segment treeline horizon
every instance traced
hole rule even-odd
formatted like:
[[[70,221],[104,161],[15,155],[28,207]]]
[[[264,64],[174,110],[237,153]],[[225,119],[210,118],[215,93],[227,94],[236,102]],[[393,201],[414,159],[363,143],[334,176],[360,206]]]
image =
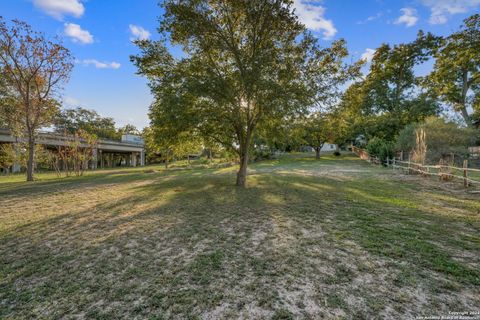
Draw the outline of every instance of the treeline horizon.
[[[419,31],[415,40],[397,45],[382,44],[374,53],[365,76],[362,72],[367,60],[351,61],[345,40],[337,40],[326,46],[300,22],[289,0],[245,0],[183,1],[168,0],[161,3],[163,11],[158,30],[161,40],[135,40],[140,52],[130,57],[139,75],[145,76],[154,99],[149,110],[150,125],[142,131],[149,151],[169,158],[202,147],[212,150],[223,150],[236,155],[240,164],[236,184],[242,187],[246,185],[247,167],[253,153],[262,150],[292,150],[301,145],[307,145],[319,152],[324,143],[344,144],[362,135],[366,141],[376,139],[391,147],[407,125],[420,124],[430,117],[440,117],[444,108],[457,115],[473,135],[477,134],[480,121],[480,14],[475,14],[465,20],[457,31],[443,37]],[[60,111],[61,84],[67,83],[74,64],[72,54],[58,42],[49,39],[23,22],[14,21],[9,25],[0,18],[0,103],[0,126],[5,123],[16,133],[28,137],[27,180],[33,180],[33,164],[36,135],[40,128],[53,125],[56,130],[74,132],[80,129],[103,138],[113,138],[119,135],[112,118],[99,116],[95,111],[81,108]],[[423,77],[415,75],[415,67],[431,59],[435,60],[431,73]],[[170,44],[179,46],[185,54],[180,58],[170,52]],[[122,132],[139,131],[128,124]]]

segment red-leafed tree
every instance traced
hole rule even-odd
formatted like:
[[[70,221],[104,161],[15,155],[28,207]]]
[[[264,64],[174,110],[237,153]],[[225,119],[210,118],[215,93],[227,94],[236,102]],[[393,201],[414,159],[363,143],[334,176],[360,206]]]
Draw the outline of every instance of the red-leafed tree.
[[[26,23],[14,19],[9,26],[1,16],[0,19],[0,68],[10,100],[7,117],[8,126],[19,136],[26,136],[28,144],[27,181],[33,181],[34,159],[36,136],[39,129],[51,123],[54,115],[58,110],[57,98],[62,85],[68,80],[73,66],[73,59],[68,49],[62,46],[60,42],[46,39],[43,34],[35,31]]]

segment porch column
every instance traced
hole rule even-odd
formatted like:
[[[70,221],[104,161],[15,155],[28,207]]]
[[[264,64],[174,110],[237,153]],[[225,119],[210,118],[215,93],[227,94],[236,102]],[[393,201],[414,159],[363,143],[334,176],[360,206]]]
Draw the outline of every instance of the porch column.
[[[100,166],[103,170],[104,166],[104,161],[103,154],[102,150],[99,150],[100,156]]]
[[[16,160],[12,166],[11,172],[13,173],[17,173],[21,171],[21,165]],[[20,150],[17,148],[19,148],[18,143],[13,143],[13,147],[15,151],[16,157],[18,159],[20,155]]]
[[[140,153],[140,166],[145,166],[145,153],[143,149]]]
[[[97,170],[98,158],[98,150],[99,149],[95,148],[92,150],[92,154],[91,169],[95,170],[96,168]]]
[[[131,156],[131,166],[136,167],[137,165],[137,154],[136,152],[132,152],[130,158]]]

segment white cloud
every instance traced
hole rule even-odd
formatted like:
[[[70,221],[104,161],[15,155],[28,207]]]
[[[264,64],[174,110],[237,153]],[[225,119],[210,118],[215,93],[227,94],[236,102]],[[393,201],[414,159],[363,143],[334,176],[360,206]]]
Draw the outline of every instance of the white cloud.
[[[366,61],[368,64],[371,61],[376,51],[375,49],[367,48],[366,48],[365,52],[361,55],[361,59]]]
[[[78,106],[80,105],[80,101],[72,97],[66,96],[63,99],[63,103],[68,106]]]
[[[447,22],[449,16],[455,14],[461,13],[465,13],[480,6],[480,0],[421,0],[422,4],[430,9],[431,13],[429,21],[430,24],[443,24]]]
[[[407,26],[405,27],[410,27],[414,26],[417,22],[418,21],[417,10],[413,8],[407,7],[399,10],[403,13],[394,23],[397,24],[404,24]]]
[[[332,21],[324,18],[325,8],[319,5],[318,6],[319,1],[313,0],[309,1],[305,0],[294,0],[293,4],[295,9],[295,13],[298,17],[301,22],[309,29],[316,31],[322,31],[324,39],[331,39],[338,32],[334,26]]]
[[[105,69],[109,68],[112,69],[116,69],[120,68],[121,64],[117,62],[101,62],[95,59],[86,59],[82,61],[84,65],[88,66],[91,65],[95,66],[95,68],[101,69]]]
[[[78,18],[82,16],[85,10],[83,4],[78,0],[33,0],[34,5],[41,10],[47,14],[57,19],[61,20],[66,15],[70,15]]]
[[[65,35],[71,38],[73,42],[79,42],[83,44],[89,44],[93,43],[93,37],[90,33],[90,32],[81,28],[80,25],[72,23],[66,23],[65,26],[64,31]]]
[[[151,34],[150,33],[149,31],[140,26],[130,24],[129,27],[131,33],[133,37],[131,38],[132,42],[134,40],[140,39],[138,40],[147,40],[149,39]]]
[[[383,16],[383,12],[379,12],[375,15],[367,17],[365,20],[358,21],[357,24],[365,24],[374,20],[376,20],[382,17]]]

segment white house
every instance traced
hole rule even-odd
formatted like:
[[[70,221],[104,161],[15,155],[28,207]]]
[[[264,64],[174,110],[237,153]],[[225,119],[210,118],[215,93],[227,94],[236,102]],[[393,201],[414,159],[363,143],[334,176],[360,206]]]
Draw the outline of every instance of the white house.
[[[330,151],[332,152],[336,150],[337,150],[337,145],[335,144],[326,143],[322,146],[321,151],[322,152],[326,152]]]
[[[337,144],[324,143],[321,149],[321,152],[332,152],[336,150],[337,150]],[[307,146],[305,146],[301,148],[302,151],[307,152],[313,152],[315,151],[313,147]]]

